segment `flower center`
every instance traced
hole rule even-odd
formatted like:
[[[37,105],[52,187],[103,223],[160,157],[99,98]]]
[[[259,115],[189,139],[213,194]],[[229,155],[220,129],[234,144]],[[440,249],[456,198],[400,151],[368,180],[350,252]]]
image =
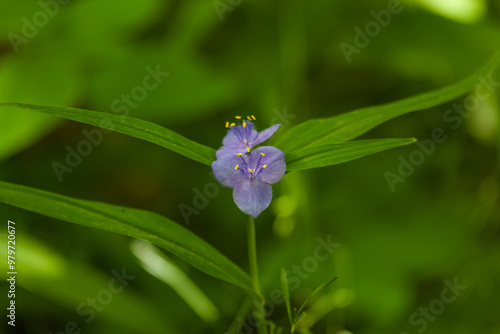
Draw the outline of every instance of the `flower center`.
[[[241,160],[241,164],[238,164],[234,167],[235,171],[238,170],[243,173],[244,173],[247,178],[253,179],[259,175],[267,166],[262,160],[265,156],[264,152],[259,154],[257,162],[253,164],[252,155],[249,148],[247,148],[247,153],[245,154],[241,153],[237,153]]]

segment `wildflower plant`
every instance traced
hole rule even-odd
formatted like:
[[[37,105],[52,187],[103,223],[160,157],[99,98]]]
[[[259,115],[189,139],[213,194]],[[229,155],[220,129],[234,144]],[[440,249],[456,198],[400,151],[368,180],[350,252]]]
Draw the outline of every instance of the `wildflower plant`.
[[[207,170],[211,168],[217,180],[224,186],[232,189],[234,202],[244,215],[248,215],[247,228],[250,275],[205,241],[177,223],[163,216],[142,210],[73,198],[29,187],[0,181],[0,202],[71,223],[121,234],[147,241],[170,252],[202,272],[241,288],[245,292],[250,303],[255,306],[254,319],[259,334],[279,331],[271,318],[265,319],[264,306],[266,291],[261,291],[257,263],[254,221],[271,203],[273,194],[272,185],[280,181],[287,173],[343,163],[389,149],[413,143],[413,138],[393,139],[352,140],[378,125],[404,114],[433,107],[462,95],[477,85],[479,79],[489,76],[500,63],[500,53],[497,53],[489,62],[475,73],[452,85],[433,91],[383,105],[361,109],[324,119],[311,119],[293,127],[287,127],[281,137],[275,139],[273,135],[280,125],[276,124],[260,132],[255,128],[257,117],[251,116],[226,123],[227,132],[218,150],[197,143],[159,125],[133,118],[108,113],[63,107],[57,107],[18,103],[1,103],[0,106],[9,106],[60,117],[129,135],[158,145],[205,165]],[[286,306],[290,321],[290,333],[299,327],[306,305],[299,306],[298,311],[292,309],[286,274],[282,272],[281,279]],[[329,278],[324,284],[314,291],[314,295],[321,293],[335,279]],[[258,146],[268,139],[273,146]],[[213,224],[217,221],[214,216],[205,218]],[[221,125],[221,137],[225,128]],[[265,218],[258,222],[265,224]]]

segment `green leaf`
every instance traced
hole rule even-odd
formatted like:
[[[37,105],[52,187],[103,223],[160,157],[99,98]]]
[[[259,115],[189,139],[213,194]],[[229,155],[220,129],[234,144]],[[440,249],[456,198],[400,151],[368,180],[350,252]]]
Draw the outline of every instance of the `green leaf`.
[[[293,171],[321,167],[343,163],[395,147],[406,145],[413,143],[416,139],[410,138],[404,139],[386,139],[366,140],[343,143],[324,145],[320,145],[304,148],[293,152],[286,155],[287,171]]]
[[[471,75],[456,83],[437,90],[404,99],[384,105],[365,108],[329,118],[309,120],[296,126],[287,132],[276,142],[276,146],[286,153],[313,145],[320,145],[345,142],[361,135],[380,124],[398,116],[414,111],[427,109],[444,103],[462,95],[481,82],[481,78],[485,78],[495,70],[500,62],[500,52],[497,52],[483,67]]]
[[[296,318],[295,318],[291,328],[291,332],[292,334],[296,332],[295,331],[297,324],[301,322],[305,316],[306,315],[303,311],[302,313],[298,312],[295,308],[296,316]]]
[[[130,268],[119,266],[110,269],[105,273],[86,261],[79,261],[69,254],[62,254],[53,248],[43,241],[34,233],[32,238],[29,233],[24,233],[17,229],[18,238],[23,241],[23,246],[16,249],[16,257],[23,260],[18,263],[17,270],[22,273],[22,279],[16,280],[16,287],[28,291],[34,296],[40,297],[48,303],[61,306],[68,310],[72,310],[90,296],[95,296],[97,292],[107,286],[114,270],[121,274],[122,270],[134,277],[136,273]],[[108,307],[105,312],[99,313],[99,318],[102,323],[107,323],[114,329],[110,332],[123,333],[142,333],[144,329],[144,323],[148,323],[148,333],[182,333],[181,329],[174,319],[166,319],[163,310],[153,303],[149,294],[138,294],[135,289],[126,288],[113,295],[113,302],[120,307]],[[0,258],[7,258],[7,227],[5,231],[0,231]],[[31,309],[35,310],[37,306],[26,303],[23,308],[24,312],[30,312]],[[4,271],[0,276],[3,280],[8,277]],[[76,330],[72,333],[86,332],[84,330]],[[47,315],[58,313],[49,311]],[[141,322],[136,321],[139,316]],[[24,218],[23,224],[27,222]]]
[[[307,305],[316,295],[324,290],[336,280],[338,279],[338,277],[334,277],[321,284],[318,288],[316,288],[304,302],[301,306],[297,312],[297,317],[294,321],[292,328],[292,332],[296,325],[302,320],[305,315],[303,312],[303,310]]]
[[[291,308],[290,295],[288,281],[286,270],[283,267],[281,270],[281,284],[283,296],[285,301],[288,315],[291,325],[292,323],[292,313]]]
[[[211,165],[215,157],[215,150],[190,140],[170,130],[155,124],[143,120],[106,113],[66,107],[48,106],[20,103],[0,103],[0,106],[9,106],[36,111],[92,125],[129,135],[156,144],[192,159],[207,165]]]
[[[50,217],[85,226],[104,230],[148,241],[167,250],[193,266],[209,275],[234,284],[251,293],[252,289],[249,276],[233,263],[209,244],[178,224],[157,214],[145,211],[101,203],[76,199],[36,189],[4,182],[0,182],[0,202],[14,206]]]
[[[135,240],[132,244],[132,250],[134,254],[140,262],[142,267],[150,274],[158,279],[172,288],[187,305],[204,321],[208,324],[217,322],[220,317],[219,310],[195,283],[188,276],[182,269],[178,266],[163,252],[160,249],[149,243],[141,240]]]

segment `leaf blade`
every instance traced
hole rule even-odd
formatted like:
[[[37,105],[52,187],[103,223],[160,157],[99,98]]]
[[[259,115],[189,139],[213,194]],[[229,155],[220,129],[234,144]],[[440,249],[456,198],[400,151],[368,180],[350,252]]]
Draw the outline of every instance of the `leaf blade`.
[[[320,145],[304,148],[285,155],[287,166],[287,172],[328,166],[342,163],[360,158],[369,155],[393,148],[410,144],[416,141],[412,138],[405,138],[401,139],[386,139],[364,140],[324,145]]]
[[[297,318],[294,319],[294,327],[302,320],[305,315],[303,312],[303,310],[307,305],[316,295],[324,290],[329,287],[332,283],[338,279],[338,277],[336,276],[326,281],[316,288],[303,303],[297,312]]]
[[[67,197],[37,189],[0,181],[0,201],[7,204],[50,217],[76,224],[108,231],[148,241],[167,250],[206,274],[236,285],[251,293],[251,285],[249,276],[217,250],[194,234],[173,221],[151,212]]]
[[[23,103],[0,103],[0,106],[10,106],[39,112],[99,127],[129,135],[158,145],[173,151],[191,159],[210,166],[215,157],[215,150],[186,138],[168,129],[153,123],[139,119],[112,114],[75,108],[39,105]]]
[[[407,98],[383,105],[364,108],[328,118],[308,120],[292,128],[276,142],[276,146],[285,152],[285,154],[304,147],[344,142],[357,137],[386,121],[413,111],[422,110],[447,102],[466,93],[497,68],[500,63],[500,50],[484,66],[472,74],[454,84],[429,92]]]

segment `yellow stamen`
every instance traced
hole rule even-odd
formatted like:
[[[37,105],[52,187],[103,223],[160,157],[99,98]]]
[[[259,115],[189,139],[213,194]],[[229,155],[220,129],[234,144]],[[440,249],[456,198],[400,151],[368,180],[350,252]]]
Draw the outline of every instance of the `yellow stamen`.
[[[243,121],[243,122],[243,126],[245,129],[246,125],[245,121]]]
[[[230,126],[233,127],[237,124],[234,123],[231,123]]]
[[[252,119],[255,120],[256,120],[255,116],[253,115],[251,115]]]
[[[237,153],[238,156],[240,156],[244,153]]]
[[[241,119],[241,116],[235,116],[236,119]]]
[[[263,153],[259,153],[263,156],[265,156],[265,154]]]
[[[228,128],[229,126],[229,122],[226,122],[225,127]]]
[[[267,168],[267,165],[263,165],[263,168]]]
[[[252,121],[252,118],[249,116],[247,116],[247,119],[251,121]]]
[[[252,173],[253,173],[252,169],[249,168],[248,170]]]
[[[250,152],[250,148],[247,147],[246,150],[247,148],[247,152]]]
[[[235,170],[237,170],[239,166],[240,165],[236,165],[235,168]]]

